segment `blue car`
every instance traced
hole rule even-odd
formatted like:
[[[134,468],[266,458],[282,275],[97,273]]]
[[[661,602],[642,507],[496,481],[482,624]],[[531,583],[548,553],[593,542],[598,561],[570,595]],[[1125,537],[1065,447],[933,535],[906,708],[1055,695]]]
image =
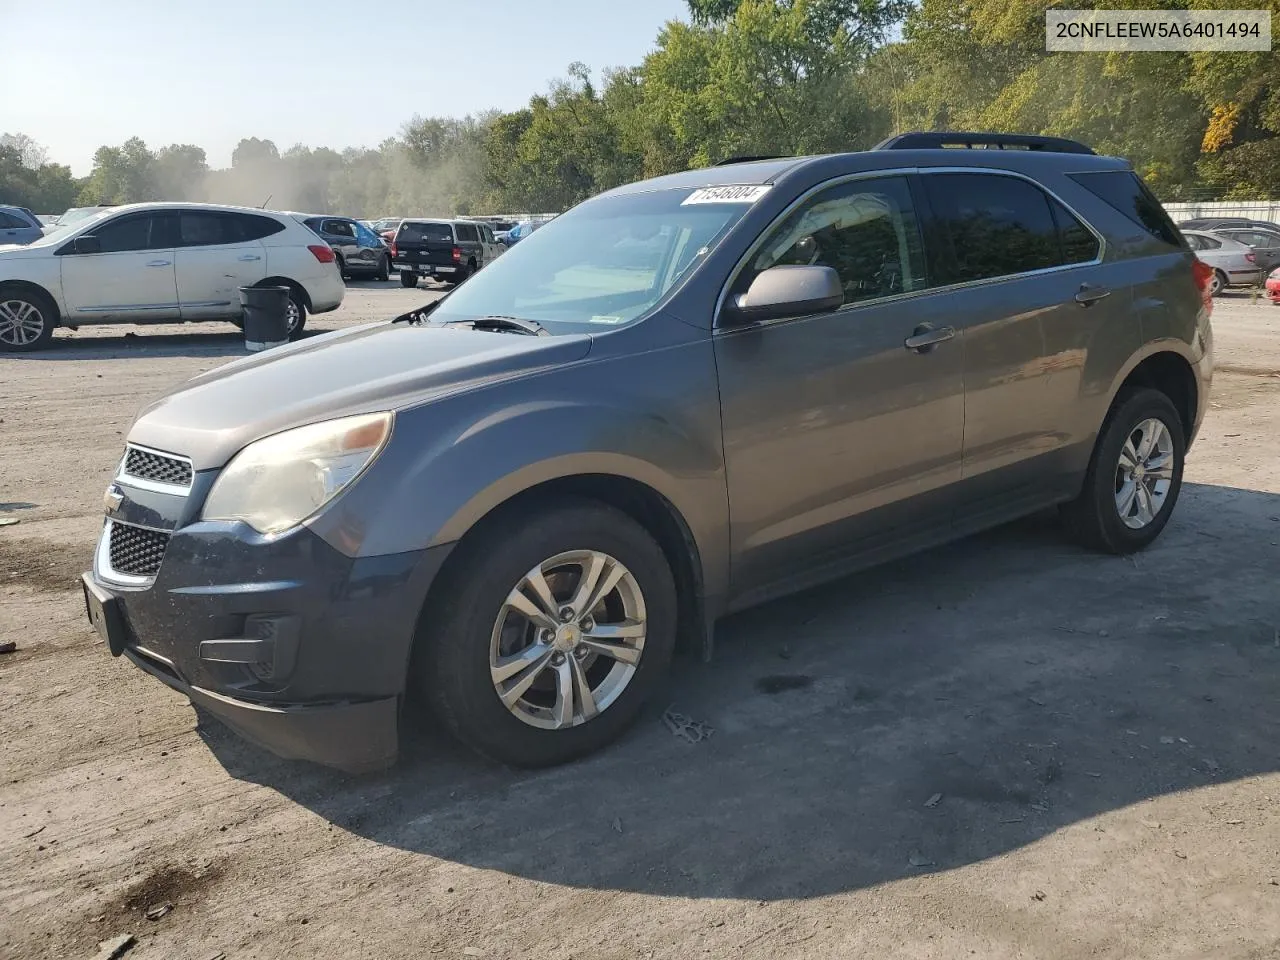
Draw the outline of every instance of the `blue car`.
[[[14,244],[26,245],[44,236],[41,222],[35,214],[25,208],[16,206],[0,206],[0,245]]]

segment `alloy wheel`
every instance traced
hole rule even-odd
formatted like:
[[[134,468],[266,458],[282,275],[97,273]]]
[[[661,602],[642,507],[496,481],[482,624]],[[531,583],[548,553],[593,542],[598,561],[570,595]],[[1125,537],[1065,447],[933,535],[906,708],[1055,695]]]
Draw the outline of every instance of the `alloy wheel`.
[[[0,343],[16,347],[27,346],[39,339],[44,330],[45,320],[39,308],[31,302],[20,299],[0,300]]]
[[[287,333],[291,335],[298,327],[300,319],[300,308],[296,301],[291,297],[287,302],[286,312],[287,324]]]
[[[527,572],[506,597],[492,630],[490,649],[490,675],[497,695],[512,714],[528,725],[544,729],[561,729],[584,724],[612,706],[634,678],[644,650],[647,623],[644,597],[634,575],[615,558],[599,551],[583,550],[557,554]]]
[[[1115,503],[1118,514],[1127,527],[1136,530],[1146,527],[1157,517],[1164,506],[1173,482],[1174,470],[1173,440],[1170,431],[1159,419],[1149,418],[1139,423],[1130,433],[1121,450],[1115,476]]]

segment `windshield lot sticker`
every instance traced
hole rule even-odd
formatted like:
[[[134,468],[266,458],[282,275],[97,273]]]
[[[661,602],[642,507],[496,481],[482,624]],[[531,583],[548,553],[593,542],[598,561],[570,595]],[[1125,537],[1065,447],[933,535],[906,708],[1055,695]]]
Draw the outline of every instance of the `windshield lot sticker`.
[[[624,322],[624,318],[620,316],[606,315],[593,315],[588,322],[602,324],[619,324]]]
[[[739,185],[735,186],[722,186],[703,188],[696,190],[683,201],[682,205],[704,204],[711,203],[753,203],[766,194],[770,189],[769,185]]]

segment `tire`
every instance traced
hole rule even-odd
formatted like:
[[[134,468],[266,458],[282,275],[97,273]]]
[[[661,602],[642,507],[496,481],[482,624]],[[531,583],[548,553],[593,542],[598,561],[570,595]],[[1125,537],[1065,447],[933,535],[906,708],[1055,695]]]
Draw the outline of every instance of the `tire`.
[[[1211,279],[1210,292],[1211,296],[1217,296],[1228,288],[1228,279],[1225,273],[1219,269],[1215,269],[1213,278]]]
[[[390,274],[390,262],[388,256],[384,255],[379,258],[379,264],[374,278],[380,281],[385,281],[389,280]]]
[[[0,286],[0,352],[28,352],[47,348],[52,341],[54,328],[58,325],[58,309],[53,300],[42,292],[21,286]]]
[[[346,280],[348,279],[348,271],[344,260],[341,255],[335,255],[336,265],[341,279]]]
[[[304,330],[307,318],[305,300],[298,288],[290,287],[289,306],[290,315],[288,323],[288,338],[293,341],[300,338]]]
[[[418,283],[418,278],[417,274],[402,268],[399,273],[400,280],[403,287],[408,288],[416,287]]]
[[[453,285],[456,286],[466,281],[475,271],[474,261],[470,261],[464,266],[459,268],[458,272],[454,276],[452,280]]]
[[[1180,416],[1167,395],[1154,388],[1127,389],[1119,395],[1099,435],[1080,496],[1061,508],[1064,525],[1071,536],[1083,545],[1102,552],[1123,555],[1142,550],[1157,538],[1170,518],[1180,493],[1186,447],[1185,435]],[[1154,421],[1162,426],[1168,442],[1168,484],[1162,494],[1148,495],[1146,502],[1153,516],[1142,523],[1142,493],[1136,489],[1136,481],[1125,479],[1126,472],[1121,463],[1121,454],[1130,443],[1140,456],[1148,433],[1140,428]],[[1154,470],[1153,463],[1164,463],[1160,445],[1143,461],[1145,473]],[[1137,493],[1127,510],[1128,522],[1122,517],[1121,503],[1131,488]],[[1147,475],[1142,482],[1143,488],[1159,490],[1160,482]]]
[[[424,619],[414,669],[417,688],[445,727],[464,743],[493,760],[524,768],[564,763],[597,750],[622,734],[663,679],[673,654],[677,624],[675,583],[661,548],[647,532],[626,514],[601,503],[573,500],[495,526],[463,545]],[[546,570],[546,582],[558,603],[567,604],[593,556],[607,556],[626,569],[619,581],[590,611],[612,624],[625,620],[644,623],[641,637],[617,642],[615,649],[627,646],[634,664],[586,649],[591,640],[574,647],[576,622],[562,626],[552,635],[506,603],[535,568]],[[496,658],[520,665],[514,655],[542,649],[531,687],[515,695],[510,709],[501,699],[491,672]],[[580,678],[599,705],[593,717],[586,707],[581,690],[570,678]],[[558,693],[561,677],[572,689],[569,699]],[[582,629],[601,630],[588,616]],[[557,707],[568,703],[569,722]],[[504,678],[508,687],[523,675]],[[602,582],[614,568],[606,564]]]

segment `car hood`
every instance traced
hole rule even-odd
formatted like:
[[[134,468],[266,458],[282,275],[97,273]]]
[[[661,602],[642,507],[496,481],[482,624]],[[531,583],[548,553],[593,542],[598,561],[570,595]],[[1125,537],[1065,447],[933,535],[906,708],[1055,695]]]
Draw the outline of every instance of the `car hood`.
[[[592,346],[589,335],[537,337],[508,333],[381,323],[328,333],[228,363],[192,379],[144,409],[128,434],[131,442],[191,457],[195,470],[220,467],[248,443],[292,427],[353,414],[408,408],[440,397],[584,359]]]

